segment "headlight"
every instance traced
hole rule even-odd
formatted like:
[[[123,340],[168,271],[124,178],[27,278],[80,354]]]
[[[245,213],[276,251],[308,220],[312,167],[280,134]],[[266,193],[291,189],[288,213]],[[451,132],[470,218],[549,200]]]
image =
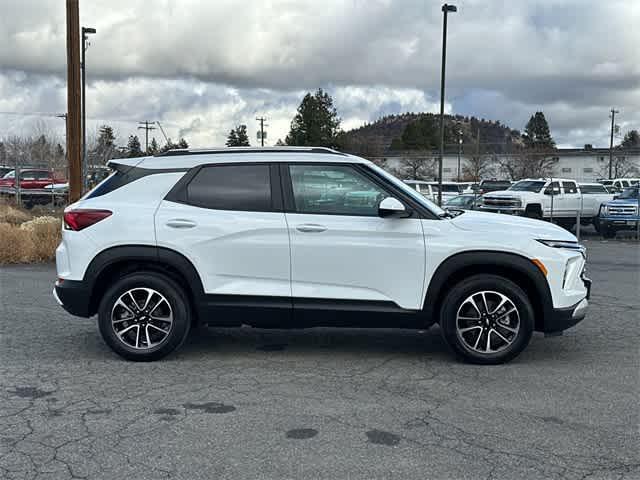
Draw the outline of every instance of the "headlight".
[[[573,257],[568,260],[565,269],[562,288],[565,289],[568,283],[567,281],[572,282],[577,274],[577,269],[579,265],[580,261],[580,257]]]
[[[537,241],[549,247],[554,248],[558,248],[567,249],[580,252],[586,259],[586,248],[582,245],[575,241],[564,241],[554,240],[538,239]]]

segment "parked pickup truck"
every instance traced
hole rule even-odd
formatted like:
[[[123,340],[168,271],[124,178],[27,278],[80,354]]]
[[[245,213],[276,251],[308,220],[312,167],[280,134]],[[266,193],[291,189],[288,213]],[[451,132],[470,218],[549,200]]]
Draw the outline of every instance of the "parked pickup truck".
[[[611,238],[615,237],[617,231],[637,229],[637,221],[640,221],[639,206],[639,187],[636,185],[625,190],[613,200],[603,203],[599,209],[599,214],[595,223],[596,227],[604,238]]]
[[[592,223],[598,215],[600,204],[613,199],[613,195],[601,191],[597,195],[591,194],[583,195],[576,181],[568,179],[551,179],[539,178],[518,181],[507,190],[491,192],[483,196],[482,210],[492,212],[520,215],[540,219],[553,219],[556,223],[570,229],[575,224],[577,212],[581,211],[582,224]]]

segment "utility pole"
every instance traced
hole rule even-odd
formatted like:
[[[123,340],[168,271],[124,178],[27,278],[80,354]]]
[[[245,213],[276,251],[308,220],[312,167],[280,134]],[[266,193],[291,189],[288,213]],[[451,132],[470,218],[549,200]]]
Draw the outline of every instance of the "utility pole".
[[[457,182],[460,182],[461,158],[461,152],[463,140],[463,133],[461,129],[459,129],[458,132],[458,155]]]
[[[79,16],[79,0],[66,0],[67,60],[67,133],[66,138],[69,169],[69,202],[72,203],[78,200],[82,194],[81,129],[81,110],[80,47]]]
[[[87,184],[87,176],[88,172],[87,157],[86,132],[86,51],[88,47],[88,34],[96,34],[96,29],[94,28],[82,27],[81,31],[82,33],[82,48],[81,53],[82,57],[81,61],[82,87],[82,98],[81,102],[82,108],[82,179],[83,191],[86,190]]]
[[[610,112],[611,112],[611,126],[610,139],[609,162],[609,179],[612,179],[613,155],[613,142],[614,138],[615,120],[615,114],[620,112],[612,108]]]
[[[449,5],[445,3],[442,7],[443,17],[443,30],[442,53],[441,78],[440,121],[440,152],[438,166],[438,205],[442,206],[442,182],[443,168],[444,146],[444,113],[445,91],[445,76],[446,54],[447,21],[448,12],[452,13],[457,11],[457,7],[454,5]]]
[[[260,134],[261,146],[264,146],[264,137],[265,139],[264,126],[269,126],[264,123],[267,119],[264,117],[257,117],[256,120],[260,122]]]
[[[144,129],[145,131],[145,155],[148,151],[148,143],[149,131],[154,129],[156,128],[152,126],[154,122],[146,121],[142,121],[138,123],[145,126],[139,126],[138,129]]]

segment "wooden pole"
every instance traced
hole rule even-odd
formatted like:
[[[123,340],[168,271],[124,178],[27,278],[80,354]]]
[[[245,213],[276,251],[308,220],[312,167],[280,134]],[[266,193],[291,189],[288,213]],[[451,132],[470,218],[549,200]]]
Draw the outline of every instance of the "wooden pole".
[[[66,0],[67,46],[67,151],[69,170],[69,202],[72,203],[78,200],[82,194],[82,143],[81,110],[80,52],[79,17],[79,0]]]

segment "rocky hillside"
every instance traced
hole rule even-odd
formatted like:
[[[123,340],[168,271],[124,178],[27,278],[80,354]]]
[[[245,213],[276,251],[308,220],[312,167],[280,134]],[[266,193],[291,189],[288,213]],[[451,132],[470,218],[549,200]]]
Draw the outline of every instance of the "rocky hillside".
[[[408,148],[402,142],[403,134],[407,126],[419,120],[422,116],[426,117],[426,124],[432,125],[435,130],[429,133],[438,138],[439,118],[437,114],[406,113],[402,114],[385,116],[372,123],[343,133],[341,137],[341,148],[351,153],[367,156],[374,156],[383,155],[391,150],[403,150]],[[453,116],[447,115],[445,119],[445,146],[447,151],[457,151],[458,132],[462,130],[463,146],[466,152],[478,150],[482,153],[501,153],[521,144],[520,132],[495,121],[457,115]],[[437,143],[432,146],[437,149]]]

